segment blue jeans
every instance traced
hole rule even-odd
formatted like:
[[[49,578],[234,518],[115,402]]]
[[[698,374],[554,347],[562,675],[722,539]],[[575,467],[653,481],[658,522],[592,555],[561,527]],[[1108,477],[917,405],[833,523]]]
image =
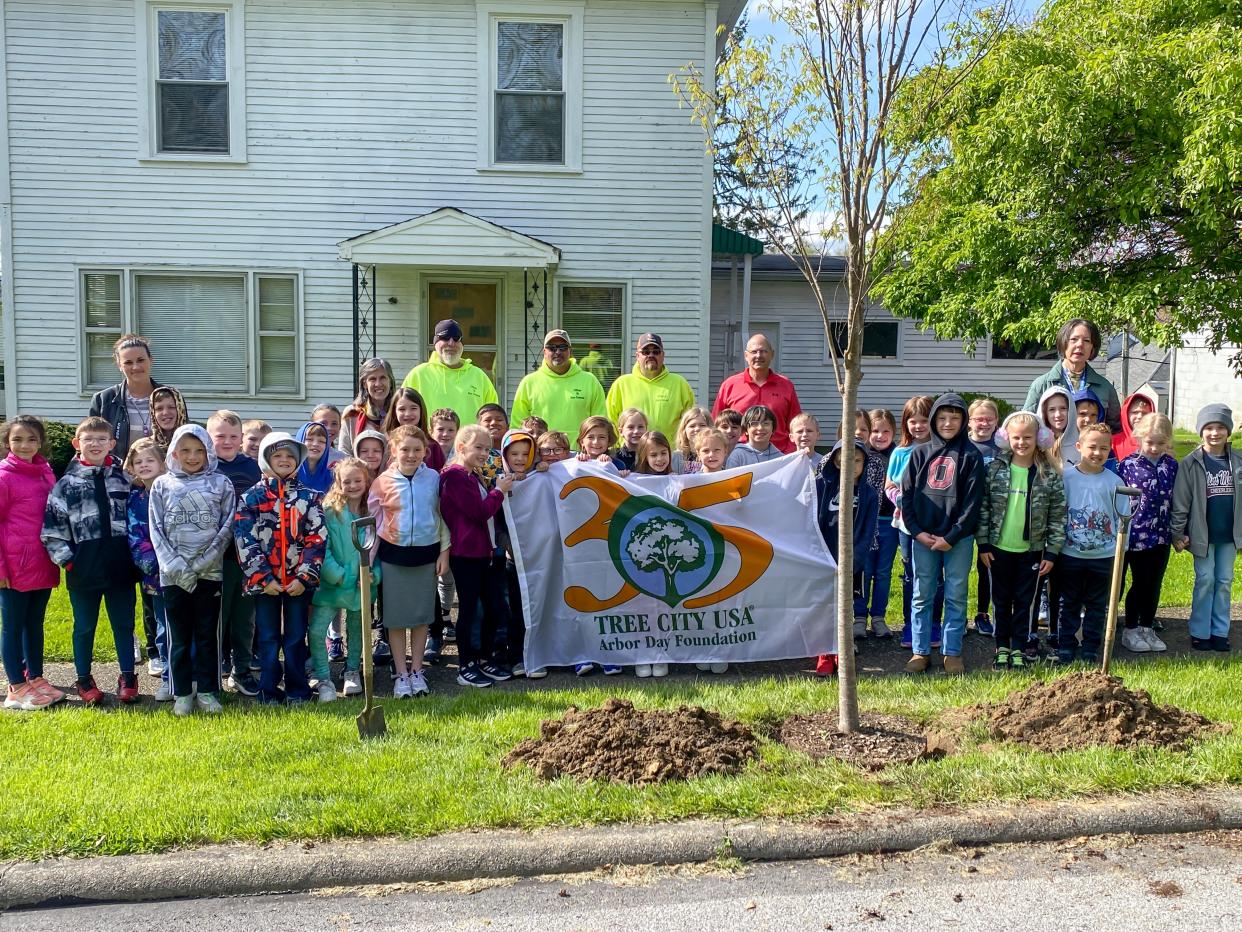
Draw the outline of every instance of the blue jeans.
[[[134,652],[136,589],[132,583],[106,590],[68,590],[73,617],[72,641],[76,676],[80,679],[90,677],[96,631],[101,601],[106,607],[120,669],[123,674],[134,674]]]
[[[911,612],[915,573],[912,552],[913,537],[903,532],[898,532],[900,550],[903,562],[902,573],[903,621],[906,626],[912,625],[912,616]],[[937,589],[933,611],[933,624],[939,624],[943,614],[944,591],[942,578]]]
[[[891,521],[880,519],[878,527],[877,546],[866,553],[862,566],[863,580],[861,597],[855,600],[854,613],[855,618],[868,617],[883,620],[887,611],[894,559],[898,546],[899,531],[892,526]]]
[[[958,541],[949,551],[935,551],[912,539],[912,555],[915,575],[912,602],[912,636],[913,653],[929,656],[936,594],[939,587],[943,585],[945,607],[942,650],[943,656],[960,656],[966,621],[969,576],[974,560],[974,538],[968,537]]]
[[[164,670],[161,677],[166,684],[169,680],[169,648],[166,607],[162,595],[154,594],[151,597],[152,613],[154,617],[155,637],[155,646],[157,655],[164,664]]]
[[[1206,639],[1213,636],[1228,637],[1230,624],[1230,603],[1235,559],[1237,550],[1233,543],[1209,544],[1206,557],[1194,557],[1194,580],[1192,602],[1189,619],[1189,632],[1192,637]]]
[[[0,589],[0,628],[0,647],[5,675],[10,684],[14,685],[43,676],[44,634],[45,611],[51,594],[51,589],[20,591],[9,588]]]
[[[296,597],[284,593],[274,596],[260,594],[255,596],[255,620],[259,643],[260,683],[260,697],[269,702],[280,698],[279,685],[282,679],[281,650],[284,655],[283,676],[286,694],[289,699],[306,700],[311,696],[306,669],[308,656],[307,635],[312,592],[308,591]]]

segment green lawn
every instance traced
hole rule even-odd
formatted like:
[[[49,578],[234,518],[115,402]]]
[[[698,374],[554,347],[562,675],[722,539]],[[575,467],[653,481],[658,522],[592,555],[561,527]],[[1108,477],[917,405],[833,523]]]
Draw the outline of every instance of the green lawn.
[[[464,692],[405,703],[385,702],[390,734],[384,741],[361,744],[356,733],[357,700],[295,710],[271,710],[234,702],[220,718],[175,719],[165,708],[108,711],[63,709],[40,715],[0,715],[0,743],[8,750],[0,782],[6,817],[0,821],[0,859],[143,852],[215,842],[392,835],[415,836],[468,828],[582,825],[616,821],[657,821],[695,817],[813,817],[880,806],[963,804],[1108,792],[1133,792],[1242,781],[1242,732],[1214,736],[1184,753],[1096,749],[1052,755],[1005,747],[980,747],[975,734],[957,755],[872,776],[833,762],[819,764],[766,740],[760,758],[738,777],[709,777],[651,788],[536,781],[527,771],[507,772],[498,763],[508,748],[571,704],[594,705],[613,694],[650,708],[698,703],[757,724],[835,705],[835,684],[799,678],[732,683],[610,681],[601,689]],[[1161,702],[1171,702],[1242,727],[1236,692],[1242,657],[1222,660],[1173,659],[1161,664],[1116,664],[1129,684],[1146,688]],[[863,707],[929,719],[943,708],[998,698],[1028,681],[1025,677],[979,673],[959,680],[942,677],[863,679],[861,688]]]

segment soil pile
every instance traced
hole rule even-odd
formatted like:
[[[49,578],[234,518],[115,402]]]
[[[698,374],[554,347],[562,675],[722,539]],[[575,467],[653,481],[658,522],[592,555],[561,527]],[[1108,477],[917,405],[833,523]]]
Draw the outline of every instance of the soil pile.
[[[992,738],[1018,742],[1037,749],[1051,752],[1097,745],[1124,747],[1143,745],[1181,749],[1207,729],[1218,727],[1200,715],[1172,706],[1160,706],[1153,702],[1146,691],[1127,689],[1119,678],[1093,671],[1074,674],[1035,684],[1011,695],[1000,704],[978,707],[976,717],[983,720]]]
[[[564,775],[587,779],[645,785],[709,774],[731,774],[740,771],[748,761],[756,756],[756,739],[749,727],[703,708],[682,706],[675,710],[638,710],[628,701],[610,698],[599,708],[581,711],[571,705],[562,718],[542,721],[540,738],[523,740],[502,761],[507,768],[527,763],[540,779],[552,780]]]
[[[845,735],[838,731],[838,712],[831,711],[809,715],[794,715],[780,725],[779,738],[787,746],[817,759],[832,757],[866,770],[879,770],[890,765],[908,763],[930,755],[927,738],[917,723],[898,716],[865,713],[861,714],[859,731]]]

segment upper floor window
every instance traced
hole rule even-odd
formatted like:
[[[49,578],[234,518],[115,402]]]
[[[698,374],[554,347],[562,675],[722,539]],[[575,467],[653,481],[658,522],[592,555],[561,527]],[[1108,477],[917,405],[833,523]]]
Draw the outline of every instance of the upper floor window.
[[[1014,345],[1012,341],[993,337],[991,341],[990,354],[991,360],[1032,360],[1055,361],[1059,356],[1055,346],[1049,347],[1037,341],[1029,341]]]
[[[863,357],[873,359],[898,359],[900,355],[900,322],[896,320],[880,320],[865,320],[863,332]],[[848,342],[848,326],[845,321],[831,323],[832,346],[838,356],[843,356]]]
[[[581,163],[581,35],[582,5],[560,0],[545,0],[537,6],[517,0],[480,0],[480,88],[487,91],[481,103],[480,167],[485,169],[543,171],[578,171]]]

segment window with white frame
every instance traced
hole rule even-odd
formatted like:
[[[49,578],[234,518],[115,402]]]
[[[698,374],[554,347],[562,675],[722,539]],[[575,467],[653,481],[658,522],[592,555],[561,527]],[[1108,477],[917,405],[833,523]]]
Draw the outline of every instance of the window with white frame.
[[[216,3],[168,3],[139,0],[140,30],[147,63],[142,79],[142,97],[148,112],[143,131],[145,157],[237,161],[245,158],[244,35],[244,0],[222,0]]]
[[[581,368],[594,374],[600,381],[606,391],[620,374],[628,369],[626,323],[626,288],[620,284],[588,283],[563,283],[560,292],[560,313],[561,327],[566,330],[572,341],[575,359]]]
[[[481,167],[506,169],[577,170],[580,163],[581,131],[581,64],[580,44],[582,5],[551,0],[539,5],[500,2],[480,6],[480,40],[486,44],[480,58],[480,82],[487,95],[481,106],[487,117],[487,129],[480,141]]]
[[[84,389],[97,389],[115,381],[111,346],[123,332],[138,332],[153,344],[154,378],[185,390],[226,394],[265,395],[297,395],[301,392],[299,282],[296,274],[259,272],[204,272],[120,270],[89,270],[81,272]]]

